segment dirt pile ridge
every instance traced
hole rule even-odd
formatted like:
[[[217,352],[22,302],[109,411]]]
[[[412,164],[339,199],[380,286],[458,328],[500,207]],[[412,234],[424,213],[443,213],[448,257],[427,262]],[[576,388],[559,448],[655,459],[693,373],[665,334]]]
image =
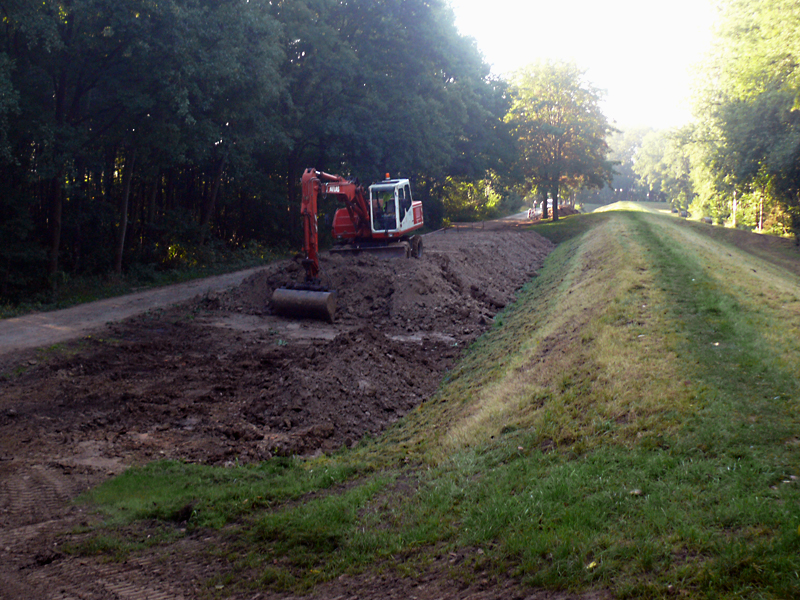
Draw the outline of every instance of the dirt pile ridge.
[[[111,597],[120,581],[143,581],[139,567],[116,566],[108,581],[84,582],[82,574],[104,572],[99,561],[82,560],[83,566],[59,553],[58,546],[84,517],[69,501],[82,491],[133,464],[163,457],[220,465],[264,460],[275,455],[324,453],[357,443],[366,434],[376,435],[430,396],[466,346],[491,326],[495,314],[513,300],[515,291],[535,274],[552,247],[548,241],[511,223],[491,223],[480,228],[465,226],[424,236],[424,258],[386,261],[370,255],[322,257],[323,280],[338,292],[340,310],[335,324],[288,319],[272,315],[267,302],[275,288],[302,278],[301,266],[290,260],[267,266],[230,291],[210,293],[188,302],[109,325],[103,332],[67,345],[65,350],[50,356],[3,358],[7,377],[0,380],[0,473],[4,482],[0,497],[0,585],[15,597]],[[154,579],[147,588],[154,597],[193,597],[194,582],[207,576],[210,563],[189,559],[163,590]]]

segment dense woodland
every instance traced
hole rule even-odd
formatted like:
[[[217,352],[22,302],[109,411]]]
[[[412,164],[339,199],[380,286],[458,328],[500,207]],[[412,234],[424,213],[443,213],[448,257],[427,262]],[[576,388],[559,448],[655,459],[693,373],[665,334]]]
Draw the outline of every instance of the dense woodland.
[[[271,2],[264,0],[75,0],[58,1],[2,0],[2,29],[0,33],[0,236],[0,292],[5,298],[35,287],[54,286],[68,274],[118,272],[142,264],[168,265],[186,259],[186,253],[257,243],[287,247],[298,244],[299,175],[309,166],[354,176],[368,183],[387,173],[414,178],[416,194],[426,200],[427,218],[434,225],[444,217],[436,192],[448,179],[476,181],[513,158],[513,145],[502,119],[507,107],[504,82],[493,80],[474,42],[458,34],[452,13],[441,1],[405,0],[298,0]]]
[[[799,230],[800,141],[797,67],[800,11],[791,0],[724,0],[714,53],[707,59],[696,96],[696,122],[677,131],[615,131],[599,108],[602,96],[575,64],[536,63],[504,79],[493,76],[474,41],[459,34],[446,0],[0,0],[0,301],[17,302],[42,289],[55,296],[61,282],[75,276],[140,273],[211,261],[227,252],[253,247],[292,248],[299,247],[299,177],[306,166],[356,177],[367,184],[387,173],[412,179],[415,196],[425,202],[426,224],[436,228],[445,219],[486,218],[527,198],[571,198],[597,189],[594,200],[659,199],[736,224],[786,233]],[[323,219],[334,207],[322,206]]]

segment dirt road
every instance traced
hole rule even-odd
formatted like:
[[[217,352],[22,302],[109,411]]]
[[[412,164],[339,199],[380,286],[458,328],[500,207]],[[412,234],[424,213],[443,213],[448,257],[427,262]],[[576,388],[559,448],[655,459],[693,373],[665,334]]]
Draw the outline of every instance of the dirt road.
[[[217,292],[236,286],[263,267],[250,269],[145,291],[124,296],[92,302],[61,310],[32,314],[0,321],[0,355],[6,355],[54,344],[78,338],[111,322],[116,322],[155,309],[186,301],[200,295]]]
[[[339,312],[336,324],[282,319],[271,314],[267,302],[274,288],[301,277],[301,266],[289,261],[201,283],[102,302],[54,315],[25,318],[4,327],[17,328],[28,321],[46,345],[68,339],[56,351],[32,351],[34,333],[1,333],[3,347],[15,349],[3,357],[0,387],[0,598],[196,598],[211,575],[225,571],[220,535],[213,532],[135,554],[124,563],[70,555],[59,549],[79,538],[78,528],[92,519],[70,502],[81,492],[134,464],[164,457],[218,465],[266,460],[275,455],[327,453],[381,431],[433,394],[445,372],[470,342],[485,331],[521,285],[534,276],[552,247],[549,242],[511,222],[466,226],[426,236],[423,259],[384,261],[370,256],[322,258],[322,275],[339,294]],[[447,580],[414,581],[367,578],[318,590],[314,597],[463,597]],[[475,598],[506,598],[508,590],[474,590]]]

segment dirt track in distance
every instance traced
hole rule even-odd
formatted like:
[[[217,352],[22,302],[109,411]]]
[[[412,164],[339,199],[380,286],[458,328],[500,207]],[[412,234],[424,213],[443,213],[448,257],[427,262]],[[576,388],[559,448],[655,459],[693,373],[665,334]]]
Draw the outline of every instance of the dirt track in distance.
[[[515,290],[535,275],[553,245],[514,222],[495,222],[426,235],[424,258],[387,261],[369,256],[322,256],[323,279],[338,291],[340,310],[335,324],[287,319],[272,315],[267,303],[274,288],[302,278],[300,266],[289,260],[256,270],[231,290],[205,291],[189,300],[97,328],[52,353],[2,353],[0,364],[5,375],[0,385],[0,598],[194,598],[202,594],[203,581],[226,567],[207,550],[221,543],[217,534],[185,539],[172,546],[144,552],[122,564],[64,554],[58,547],[75,539],[74,528],[91,519],[69,502],[81,492],[134,464],[165,457],[218,465],[266,460],[275,455],[328,452],[354,444],[366,434],[377,434],[430,396],[466,346],[492,325],[494,315],[513,299]],[[314,597],[408,598],[446,598],[465,597],[446,580],[415,581],[366,577],[321,588]],[[511,584],[475,586],[472,598],[509,598]]]

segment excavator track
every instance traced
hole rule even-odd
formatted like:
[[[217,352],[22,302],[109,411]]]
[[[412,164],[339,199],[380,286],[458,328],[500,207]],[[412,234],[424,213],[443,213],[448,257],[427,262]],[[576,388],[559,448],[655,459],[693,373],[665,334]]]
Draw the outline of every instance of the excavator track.
[[[386,258],[422,258],[423,248],[422,236],[415,235],[406,241],[381,245],[373,244],[351,244],[335,246],[329,250],[333,254],[349,254],[356,255],[362,253],[367,253]]]
[[[375,255],[377,257],[390,259],[399,258],[406,258],[410,256],[412,251],[410,243],[404,242],[400,242],[386,245],[351,245],[337,246],[330,249],[331,254],[346,254],[357,255],[362,253]]]

